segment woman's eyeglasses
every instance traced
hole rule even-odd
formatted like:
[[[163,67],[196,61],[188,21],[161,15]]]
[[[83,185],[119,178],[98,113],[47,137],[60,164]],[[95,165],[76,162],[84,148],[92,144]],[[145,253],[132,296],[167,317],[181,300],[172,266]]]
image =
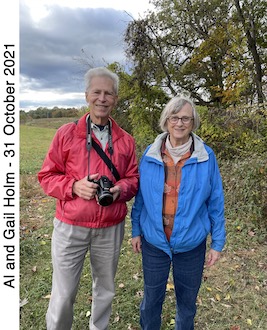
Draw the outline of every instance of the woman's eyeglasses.
[[[168,118],[169,122],[172,124],[176,124],[180,121],[178,120],[181,120],[183,124],[188,124],[195,118],[191,117],[184,116],[182,117],[175,116],[171,116],[169,117]]]

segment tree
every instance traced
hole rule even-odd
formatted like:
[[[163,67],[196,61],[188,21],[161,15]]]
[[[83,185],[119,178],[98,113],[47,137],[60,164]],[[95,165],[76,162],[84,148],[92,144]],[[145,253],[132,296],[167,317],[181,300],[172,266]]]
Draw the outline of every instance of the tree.
[[[139,80],[151,86],[157,86],[165,91],[168,95],[172,96],[182,92],[189,92],[199,105],[219,106],[238,103],[245,96],[253,100],[255,80],[252,80],[251,72],[253,71],[247,45],[243,37],[243,30],[232,0],[179,0],[152,0],[156,10],[147,14],[145,18],[131,21],[125,35],[125,41],[127,45],[126,52],[129,57],[134,63],[134,73]],[[264,49],[263,42],[260,48]]]
[[[265,97],[263,91],[262,83],[263,77],[263,65],[260,52],[262,48],[263,53],[265,48],[265,57],[266,55],[266,17],[267,5],[266,1],[262,1],[244,0],[245,1],[234,0],[235,5],[237,13],[237,17],[239,21],[243,28],[246,37],[248,49],[252,56],[254,67],[253,73],[254,71],[253,79],[255,83],[258,101],[258,103],[263,103]]]
[[[229,10],[228,1],[222,2],[217,0],[209,1],[198,0],[190,1],[153,0],[154,5],[157,9],[156,13],[151,13],[144,19],[131,22],[126,33],[125,40],[128,45],[127,52],[128,56],[134,61],[136,73],[140,79],[144,79],[150,84],[155,84],[159,86],[172,96],[178,93],[186,91],[190,93],[199,104],[222,104],[222,96],[216,91],[223,88],[223,59],[227,51],[228,37],[227,32],[227,14]]]
[[[159,116],[162,110],[162,104],[167,102],[168,98],[162,90],[155,86],[150,86],[137,79],[136,75],[128,73],[119,63],[112,63],[107,67],[119,76],[120,80],[119,100],[116,108],[112,112],[112,116],[125,130],[134,135],[136,141],[138,154],[141,154],[146,146],[153,141],[154,137],[160,132],[158,125]]]

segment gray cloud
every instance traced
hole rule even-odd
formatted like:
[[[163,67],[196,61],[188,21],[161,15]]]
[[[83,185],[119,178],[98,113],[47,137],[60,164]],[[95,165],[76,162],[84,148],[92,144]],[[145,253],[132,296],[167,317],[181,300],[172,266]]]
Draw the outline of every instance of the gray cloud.
[[[45,100],[46,104],[40,104],[40,100],[35,102],[34,97],[34,92],[49,91],[61,94],[74,93],[83,93],[84,89],[83,84],[83,76],[85,69],[82,62],[87,57],[87,61],[94,65],[105,65],[105,63],[120,62],[125,61],[123,50],[124,46],[123,41],[123,34],[131,18],[125,12],[112,9],[105,9],[79,8],[73,9],[54,5],[49,8],[49,14],[38,22],[32,20],[29,9],[21,1],[20,10],[20,57],[21,91],[22,95],[26,90],[33,90],[30,100],[21,100],[20,105],[21,108],[39,106],[58,106],[58,104],[51,104],[52,100]],[[66,106],[76,105],[84,102],[83,97],[65,101]]]

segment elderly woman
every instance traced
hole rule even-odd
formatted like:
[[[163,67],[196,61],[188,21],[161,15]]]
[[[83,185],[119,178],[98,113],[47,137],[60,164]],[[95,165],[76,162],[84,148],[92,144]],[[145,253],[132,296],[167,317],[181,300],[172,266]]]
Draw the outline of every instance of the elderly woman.
[[[218,260],[225,243],[224,199],[222,181],[214,152],[196,135],[192,131],[198,129],[200,121],[194,105],[191,99],[182,96],[171,99],[162,112],[160,120],[160,126],[163,131],[145,151],[140,163],[140,187],[132,209],[132,245],[134,252],[142,252],[142,257],[144,280],[144,295],[140,308],[140,322],[142,330],[158,330],[161,326],[161,315],[171,264],[172,268],[176,298],[176,309],[175,330],[194,330],[194,319],[196,312],[196,299],[201,283],[205,260],[207,235],[211,234],[211,247],[207,256],[206,265],[211,266]]]

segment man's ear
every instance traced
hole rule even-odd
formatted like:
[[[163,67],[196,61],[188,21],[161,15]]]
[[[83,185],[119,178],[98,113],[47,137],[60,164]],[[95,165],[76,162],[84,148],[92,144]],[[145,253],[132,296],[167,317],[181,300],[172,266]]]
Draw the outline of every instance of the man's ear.
[[[119,96],[117,95],[116,94],[115,101],[115,106],[116,106],[119,100]]]

